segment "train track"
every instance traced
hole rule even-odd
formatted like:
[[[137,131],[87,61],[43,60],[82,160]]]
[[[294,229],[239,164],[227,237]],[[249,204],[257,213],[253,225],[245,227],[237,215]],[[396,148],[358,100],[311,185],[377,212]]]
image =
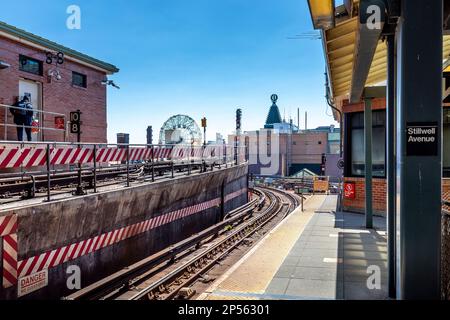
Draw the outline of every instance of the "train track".
[[[235,210],[228,215],[226,220],[165,250],[136,263],[69,296],[64,298],[70,300],[157,300],[188,299],[195,293],[189,288],[197,281],[207,278],[207,272],[247,240],[277,217],[281,221],[299,205],[299,199],[294,195],[275,189],[255,189],[254,193],[257,197],[244,206]]]
[[[119,165],[111,167],[99,168],[94,171],[94,168],[82,168],[81,173],[81,180],[83,188],[93,190],[94,186],[99,187],[117,184],[127,180],[127,174],[129,181],[135,181],[153,179],[153,180],[163,176],[186,171],[207,171],[213,169],[217,165],[214,163],[204,163],[200,162],[182,163],[174,163],[169,161],[131,165],[128,167],[125,165]],[[46,172],[37,171],[35,172],[27,172],[4,174],[0,176],[0,198],[7,199],[20,196],[22,200],[37,197],[41,194],[45,195],[48,189],[48,176]],[[63,191],[77,186],[79,182],[79,170],[53,170],[50,174],[50,191]]]

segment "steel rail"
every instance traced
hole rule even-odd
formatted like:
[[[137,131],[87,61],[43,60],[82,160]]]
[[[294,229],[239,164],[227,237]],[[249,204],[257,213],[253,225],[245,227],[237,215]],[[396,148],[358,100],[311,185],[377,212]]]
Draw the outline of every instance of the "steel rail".
[[[112,291],[122,288],[124,285],[128,285],[132,283],[134,278],[140,277],[144,270],[148,270],[166,262],[174,261],[177,255],[199,245],[203,241],[211,237],[216,235],[223,230],[227,226],[236,222],[252,214],[255,209],[261,206],[261,204],[267,200],[265,196],[260,190],[253,190],[260,197],[233,211],[240,212],[231,218],[221,222],[197,234],[167,248],[144,259],[103,279],[64,298],[66,300],[98,300],[107,295]]]
[[[270,205],[262,214],[255,217],[248,221],[221,241],[176,269],[131,297],[127,300],[159,299],[161,295],[164,295],[164,300],[169,300],[175,298],[177,294],[182,288],[190,285],[215,265],[220,260],[226,256],[246,239],[279,214],[284,207],[279,197],[272,193],[267,193],[271,199]],[[170,288],[174,283],[176,288]]]

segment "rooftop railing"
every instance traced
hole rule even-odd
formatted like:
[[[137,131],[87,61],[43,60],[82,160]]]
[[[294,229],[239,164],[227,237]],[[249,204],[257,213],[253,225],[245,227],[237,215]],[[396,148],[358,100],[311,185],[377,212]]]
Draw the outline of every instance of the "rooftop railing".
[[[61,141],[66,141],[67,133],[67,120],[64,114],[52,112],[44,111],[37,109],[33,109],[33,115],[37,115],[37,126],[32,126],[18,125],[13,123],[14,116],[11,114],[11,110],[26,111],[30,111],[29,109],[23,108],[2,104],[0,104],[0,114],[3,113],[4,117],[3,122],[0,122],[0,126],[3,127],[3,140],[7,141],[13,138],[8,132],[8,128],[24,128],[35,130],[41,133],[48,131],[56,132],[61,134]],[[49,120],[43,118],[49,118],[49,117],[54,119],[59,118],[65,119],[62,124],[65,128],[47,127],[44,124],[45,120]]]

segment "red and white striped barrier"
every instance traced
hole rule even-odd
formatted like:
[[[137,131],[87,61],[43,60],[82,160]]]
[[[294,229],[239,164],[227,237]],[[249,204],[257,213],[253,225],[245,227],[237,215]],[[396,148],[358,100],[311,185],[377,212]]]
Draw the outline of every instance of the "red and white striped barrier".
[[[94,153],[93,148],[78,148],[66,147],[64,148],[52,148],[50,151],[50,163],[53,165],[61,165],[80,164],[84,164],[88,163],[93,162]]]
[[[7,288],[11,287],[17,283],[17,263],[18,255],[17,234],[15,233],[13,234],[7,235],[3,237],[3,287]]]
[[[0,219],[0,237],[14,233],[16,233],[17,229],[17,216],[15,215],[10,215],[8,216],[1,216]]]
[[[4,146],[0,148],[0,169],[15,168],[23,167],[27,168],[46,165],[46,148],[41,146],[37,147],[26,147],[22,148],[13,146]],[[94,162],[94,151],[93,147],[81,147],[79,148],[71,146],[66,147],[60,147],[50,148],[50,165],[57,165],[89,164]],[[98,163],[119,162],[126,161],[127,157],[127,148],[108,148],[106,147],[97,149],[96,161]],[[152,159],[152,148],[132,148],[129,149],[129,161],[148,161]],[[172,148],[168,147],[154,147],[154,159],[170,159],[172,156]]]
[[[18,256],[17,235],[17,215],[1,216],[0,219],[0,236],[3,241],[3,253],[2,251],[3,265],[2,275],[3,281],[3,287],[8,288],[14,285],[17,281],[17,260]]]
[[[33,274],[43,270],[55,267],[64,263],[81,257],[135,236],[144,233],[175,221],[220,205],[220,197],[206,202],[178,210],[147,220],[128,226],[108,232],[92,238],[60,248],[40,254],[36,256],[28,258],[18,263],[17,274],[22,277]],[[244,189],[225,196],[226,202],[246,192]]]

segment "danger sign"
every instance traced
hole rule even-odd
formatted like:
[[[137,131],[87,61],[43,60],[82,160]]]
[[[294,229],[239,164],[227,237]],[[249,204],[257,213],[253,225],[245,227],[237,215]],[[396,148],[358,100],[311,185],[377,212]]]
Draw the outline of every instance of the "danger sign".
[[[344,198],[349,199],[355,199],[356,197],[356,188],[355,183],[345,183],[344,186]]]
[[[48,284],[48,270],[44,270],[39,272],[19,279],[18,286],[18,297],[22,297],[23,296],[31,293],[47,286]]]

